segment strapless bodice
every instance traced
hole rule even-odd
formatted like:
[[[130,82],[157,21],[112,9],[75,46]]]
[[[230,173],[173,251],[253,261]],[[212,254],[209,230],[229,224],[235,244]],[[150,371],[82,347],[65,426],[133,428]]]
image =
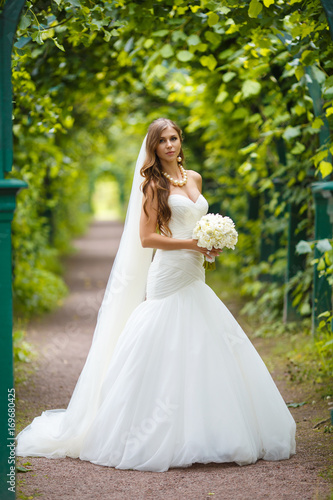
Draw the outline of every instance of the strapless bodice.
[[[171,219],[169,222],[169,227],[172,233],[173,238],[187,239],[192,237],[193,230],[197,221],[208,212],[208,202],[201,193],[195,202],[185,196],[176,194],[171,194],[168,199],[172,214]]]

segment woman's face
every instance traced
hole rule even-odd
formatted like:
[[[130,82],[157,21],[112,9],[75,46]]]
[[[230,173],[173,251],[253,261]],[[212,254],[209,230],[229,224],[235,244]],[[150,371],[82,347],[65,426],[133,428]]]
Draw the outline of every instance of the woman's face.
[[[162,132],[159,141],[159,143],[156,149],[156,153],[161,161],[170,162],[174,162],[179,154],[181,147],[181,143],[180,138],[176,130],[172,126],[167,126]]]

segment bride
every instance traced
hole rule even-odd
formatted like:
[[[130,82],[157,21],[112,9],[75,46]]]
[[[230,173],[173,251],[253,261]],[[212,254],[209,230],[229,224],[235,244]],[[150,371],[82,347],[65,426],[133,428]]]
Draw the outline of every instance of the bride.
[[[201,193],[201,176],[197,173],[183,168],[182,134],[178,126],[168,119],[159,118],[151,124],[138,157],[124,231],[99,313],[92,344],[85,364],[67,408],[46,411],[18,434],[16,452],[18,456],[71,457],[121,469],[164,472],[171,467],[187,467],[194,463],[235,462],[240,465],[250,464],[260,460],[286,460],[295,453],[295,423],[265,365],[234,317],[205,282],[203,262],[207,250],[199,247],[191,235],[195,224],[208,210],[208,203]],[[220,251],[212,249],[210,256],[217,256]],[[157,249],[153,259],[153,249]]]

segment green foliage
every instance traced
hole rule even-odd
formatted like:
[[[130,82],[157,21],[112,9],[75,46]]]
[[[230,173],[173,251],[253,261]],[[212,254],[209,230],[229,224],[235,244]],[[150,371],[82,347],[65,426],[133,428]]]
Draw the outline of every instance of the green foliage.
[[[39,295],[49,282],[55,302],[63,295],[57,273],[47,265],[38,264],[40,256],[49,251],[68,252],[71,238],[85,229],[91,210],[91,198],[95,181],[102,175],[119,182],[119,202],[124,208],[129,189],[133,159],[148,123],[159,116],[166,115],[180,123],[185,132],[187,165],[198,170],[203,174],[205,192],[213,209],[229,215],[236,221],[240,236],[237,252],[227,258],[241,284],[243,293],[254,299],[247,306],[255,314],[277,318],[282,316],[288,221],[286,209],[291,202],[297,206],[300,221],[298,231],[304,231],[308,240],[313,238],[313,210],[310,186],[317,179],[331,175],[332,144],[326,132],[333,119],[333,49],[325,15],[320,0],[311,0],[301,5],[298,1],[250,0],[193,1],[177,0],[131,2],[99,0],[92,5],[89,0],[58,0],[54,2],[28,2],[21,19],[13,57],[13,80],[15,95],[15,163],[12,175],[28,181],[29,189],[20,194],[14,224],[14,258],[16,294],[31,312],[45,307],[40,299],[31,296],[25,287],[23,273],[36,283]],[[308,268],[298,274],[289,286],[294,294],[295,304],[304,316],[309,315],[311,280]],[[277,238],[282,249],[263,258],[261,240],[268,246]],[[248,199],[259,199],[259,210],[255,220],[248,220]],[[322,95],[314,94],[311,84],[318,86]],[[319,142],[318,132],[327,139],[325,144]],[[22,263],[28,263],[33,270],[29,273]]]
[[[289,363],[289,372],[292,380],[306,381],[310,381],[322,388],[323,395],[333,397],[332,387],[333,375],[333,335],[331,330],[321,328],[317,336],[313,338],[310,333],[297,335],[297,346],[288,353]]]
[[[32,358],[33,358],[35,354],[31,346],[25,339],[25,331],[22,329],[14,329],[13,336],[13,342],[14,362],[30,362]]]
[[[86,49],[75,49],[80,44],[92,45],[97,30],[106,34],[99,7],[91,12],[85,7],[76,11],[70,4],[46,6],[41,2],[37,7],[28,1],[20,23],[13,54],[13,80],[15,107],[14,112],[14,167],[10,176],[24,179],[30,187],[19,194],[13,225],[14,302],[16,315],[27,316],[49,310],[56,306],[68,292],[61,276],[60,256],[71,251],[71,239],[84,231],[91,217],[91,199],[95,177],[111,168],[106,163],[110,155],[111,133],[108,115],[111,101],[106,89],[107,82],[97,85],[103,78],[103,67],[95,61],[102,48],[97,44],[91,53],[86,70],[82,63]],[[82,32],[82,22],[90,27],[86,39]],[[125,184],[126,170],[119,181]],[[66,54],[61,55],[64,43],[66,47]]]
[[[25,316],[36,312],[40,313],[52,310],[55,306],[59,304],[60,299],[66,295],[67,289],[62,279],[50,271],[38,268],[32,269],[28,267],[25,263],[20,263],[16,271],[16,276],[14,282],[14,286],[16,291],[15,298],[18,311],[20,311],[20,306],[24,306],[21,312]]]
[[[300,240],[296,247],[297,254],[306,254],[306,266],[304,270],[297,273],[288,283],[288,289],[292,292],[293,300],[293,305],[299,312],[303,316],[307,316],[311,314],[312,296],[312,285],[314,272],[317,272],[319,277],[327,279],[330,285],[333,285],[333,251],[331,241],[327,239],[307,241]],[[319,331],[322,330],[324,320],[322,320],[319,326]],[[325,316],[331,316],[331,311],[326,311]],[[317,254],[315,258],[315,250]]]

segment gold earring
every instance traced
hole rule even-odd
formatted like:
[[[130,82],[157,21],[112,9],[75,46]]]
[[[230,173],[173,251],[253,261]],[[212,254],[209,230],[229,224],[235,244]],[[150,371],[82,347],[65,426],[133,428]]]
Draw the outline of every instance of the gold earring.
[[[181,163],[182,162],[182,158],[183,157],[179,156],[177,158],[178,163]]]

